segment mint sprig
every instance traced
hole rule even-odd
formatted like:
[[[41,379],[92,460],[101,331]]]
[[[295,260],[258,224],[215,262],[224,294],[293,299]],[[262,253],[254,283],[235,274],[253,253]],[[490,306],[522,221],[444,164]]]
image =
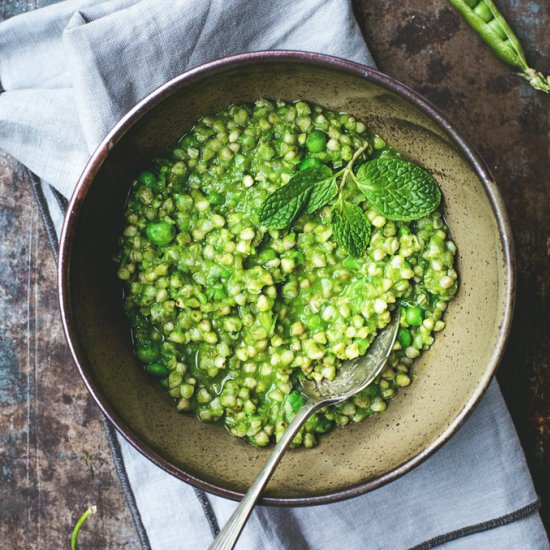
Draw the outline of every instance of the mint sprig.
[[[307,167],[297,172],[289,181],[266,198],[259,211],[259,220],[262,225],[274,229],[286,229],[302,211],[311,214],[335,200],[332,207],[330,219],[332,226],[334,239],[348,254],[358,257],[364,254],[371,236],[371,228],[362,206],[343,200],[343,193],[348,177],[352,179],[368,200],[370,206],[389,220],[404,221],[416,220],[433,212],[438,206],[441,200],[441,191],[434,178],[425,170],[413,163],[394,156],[380,156],[369,161],[359,167],[356,175],[353,171],[354,163],[371,149],[371,143],[367,141],[357,149],[345,167],[335,173],[326,165]]]
[[[411,162],[398,158],[378,158],[361,165],[356,176],[356,182],[358,187],[367,198],[374,209],[388,219],[398,221],[412,221],[428,215],[438,207],[442,197],[441,192],[434,178],[426,170]]]
[[[320,191],[316,190],[314,195],[316,204],[322,203],[322,198],[330,197],[330,192],[323,191],[326,186],[326,182],[330,183],[333,178],[333,173],[327,165],[306,168],[298,172],[284,185],[268,196],[262,205],[259,214],[259,220],[261,224],[274,229],[283,229],[289,226],[299,213],[303,210],[314,191],[314,187],[321,187]]]
[[[331,222],[333,230],[333,235],[337,243],[349,254],[358,258],[363,255],[370,241],[371,229],[368,219],[360,206],[341,199],[335,204],[331,212]]]
[[[309,214],[313,213],[332,201],[338,194],[338,186],[335,179],[331,174],[330,178],[323,181],[319,182],[313,186],[312,191],[307,204],[306,211]]]

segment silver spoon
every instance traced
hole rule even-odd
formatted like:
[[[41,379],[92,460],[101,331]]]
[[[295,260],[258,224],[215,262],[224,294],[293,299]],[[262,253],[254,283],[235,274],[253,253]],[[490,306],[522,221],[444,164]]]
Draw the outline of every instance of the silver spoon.
[[[382,370],[388,359],[397,335],[399,324],[399,314],[397,310],[393,319],[377,336],[371,344],[366,355],[352,360],[343,361],[334,380],[318,382],[309,380],[302,382],[303,393],[308,399],[291,421],[257,477],[224,527],[210,546],[208,550],[230,550],[234,547],[253,508],[289,445],[310,416],[316,411],[327,406],[339,403],[351,397],[371,384]]]

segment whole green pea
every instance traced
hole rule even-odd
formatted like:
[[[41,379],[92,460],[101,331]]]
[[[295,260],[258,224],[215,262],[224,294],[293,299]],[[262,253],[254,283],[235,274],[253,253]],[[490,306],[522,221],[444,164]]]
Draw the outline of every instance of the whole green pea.
[[[147,363],[155,361],[159,356],[159,347],[157,343],[153,341],[145,341],[136,343],[135,350],[136,355],[141,362]]]
[[[410,230],[409,226],[405,225],[401,225],[400,227],[399,225],[398,232],[399,236],[402,236],[411,234],[411,230]]]
[[[176,231],[174,225],[164,221],[159,222],[152,222],[147,225],[146,229],[146,233],[148,238],[150,242],[157,245],[164,246],[168,244],[172,241],[175,236]]]
[[[479,2],[473,9],[474,13],[480,17],[484,22],[488,22],[493,18],[493,14],[492,13],[488,7],[484,2]]]
[[[277,258],[277,253],[272,249],[265,249],[260,253],[258,258],[260,263],[265,263],[274,259]]]
[[[422,309],[418,306],[412,306],[407,308],[405,318],[407,322],[410,326],[419,326],[422,322],[424,317],[424,313]]]
[[[180,140],[180,146],[183,150],[188,148],[197,146],[198,142],[196,136],[192,134],[189,134],[185,136]]]
[[[331,420],[327,419],[324,415],[320,414],[318,414],[318,420],[317,424],[316,429],[315,428],[316,433],[324,433],[326,432],[332,427],[333,423]]]
[[[322,324],[322,320],[320,316],[318,315],[313,315],[307,319],[306,323],[308,327],[309,328],[313,331],[315,331],[321,329],[323,325]]]
[[[165,378],[169,376],[170,372],[168,368],[164,364],[155,362],[153,363],[149,363],[146,367],[147,372],[158,378]]]
[[[305,403],[305,398],[299,391],[294,390],[287,396],[288,404],[292,412],[296,413]]]
[[[408,347],[412,342],[412,338],[411,334],[409,330],[405,328],[401,328],[398,332],[397,338],[400,344],[404,347]]]
[[[327,138],[326,134],[319,130],[314,130],[307,136],[306,141],[306,146],[309,152],[314,153],[320,153],[326,148]]]
[[[366,338],[364,338],[358,340],[358,345],[359,355],[361,356],[365,354],[367,350],[370,345],[370,341]]]
[[[217,301],[221,301],[227,298],[227,294],[223,288],[221,287],[217,287],[219,288],[209,288],[207,291],[208,297],[213,300]]]
[[[256,144],[256,139],[255,137],[250,135],[245,134],[241,136],[240,141],[243,147],[247,149],[249,149],[255,146]]]
[[[317,158],[313,157],[308,157],[302,161],[299,167],[300,171],[306,168],[314,167],[318,167],[322,165],[323,164],[321,160]]]
[[[359,269],[360,265],[355,258],[351,257],[347,257],[343,262],[344,267],[348,269]]]

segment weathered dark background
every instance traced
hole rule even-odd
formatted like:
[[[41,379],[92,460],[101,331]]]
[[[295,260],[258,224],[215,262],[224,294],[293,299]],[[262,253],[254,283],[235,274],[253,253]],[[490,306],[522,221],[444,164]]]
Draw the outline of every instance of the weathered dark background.
[[[98,505],[99,510],[81,534],[81,548],[138,548],[138,540],[115,473],[109,449],[104,438],[100,414],[73,365],[62,334],[56,298],[54,262],[25,171],[7,154],[0,155],[0,546],[7,548],[67,548],[72,525],[90,502]],[[506,200],[514,232],[518,264],[518,286],[515,318],[508,349],[498,376],[522,442],[543,505],[542,517],[550,529],[550,410],[549,319],[550,185],[550,142],[549,129],[550,97],[533,91],[494,58],[445,0],[353,0],[357,18],[380,69],[425,95],[459,127],[486,159]],[[533,66],[550,73],[550,3],[545,0],[501,0],[497,2],[519,36]],[[0,20],[48,4],[53,0],[0,0]]]

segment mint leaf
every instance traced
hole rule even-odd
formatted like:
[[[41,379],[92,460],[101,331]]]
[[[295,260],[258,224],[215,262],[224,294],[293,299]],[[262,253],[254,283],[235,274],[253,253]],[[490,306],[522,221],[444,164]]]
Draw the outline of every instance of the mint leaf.
[[[290,180],[286,185],[280,188],[266,198],[260,209],[259,218],[261,224],[274,229],[283,229],[289,226],[294,219],[303,208],[308,200],[312,190],[311,186],[304,186],[299,182],[293,182]]]
[[[278,189],[267,197],[260,209],[259,216],[259,220],[261,224],[274,229],[282,229],[287,228],[305,206],[313,191],[315,184],[325,181],[332,177],[332,171],[326,165],[306,168],[298,172],[291,178],[287,184]]]
[[[418,219],[431,213],[437,208],[441,200],[441,191],[434,178],[426,170],[411,162],[398,158],[390,158],[386,157],[373,160],[362,165],[357,172],[358,187],[365,195],[374,209],[388,219],[400,221],[409,221]]]
[[[332,178],[316,183],[313,187],[312,192],[309,198],[306,210],[306,212],[310,214],[320,209],[334,199],[338,193],[338,187],[334,178]]]
[[[369,243],[371,232],[369,221],[361,207],[355,204],[342,200],[334,205],[331,214],[331,221],[333,228],[333,235],[337,243],[349,254],[358,258],[363,255]]]

